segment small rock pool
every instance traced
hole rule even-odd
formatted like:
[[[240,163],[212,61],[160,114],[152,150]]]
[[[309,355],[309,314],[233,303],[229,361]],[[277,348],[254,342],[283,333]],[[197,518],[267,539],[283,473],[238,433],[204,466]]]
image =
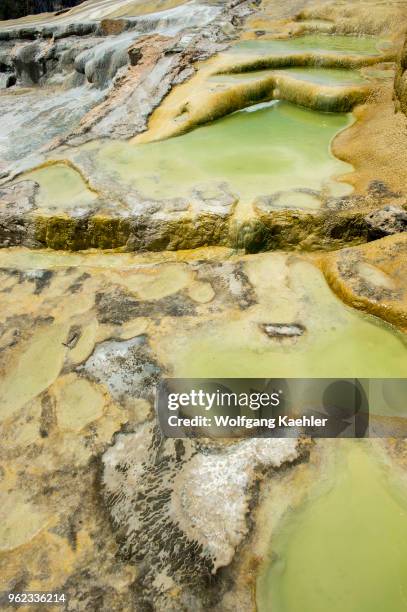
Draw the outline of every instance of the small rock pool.
[[[332,440],[324,442],[331,457],[320,478],[310,489],[304,502],[286,512],[271,538],[270,553],[257,584],[257,612],[404,612],[407,608],[407,483],[399,479],[396,485],[394,471],[377,455],[372,440]]]
[[[280,101],[270,103],[255,105],[181,136],[163,141],[144,144],[134,144],[114,142],[101,147],[96,155],[97,166],[103,173],[110,174],[112,179],[133,187],[147,197],[157,198],[186,196],[196,186],[210,188],[215,184],[226,183],[231,191],[239,196],[240,200],[249,201],[259,196],[290,188],[322,189],[325,185],[335,191],[345,186],[331,180],[333,176],[342,174],[350,169],[349,165],[335,158],[330,151],[331,139],[351,123],[349,114],[318,112]]]

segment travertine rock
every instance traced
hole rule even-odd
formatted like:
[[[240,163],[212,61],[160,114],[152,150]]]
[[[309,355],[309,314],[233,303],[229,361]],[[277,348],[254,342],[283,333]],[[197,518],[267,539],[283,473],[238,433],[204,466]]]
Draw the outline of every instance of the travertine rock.
[[[370,239],[376,239],[395,234],[407,231],[407,211],[400,206],[391,205],[375,211],[366,216],[366,221],[368,226],[369,236]]]

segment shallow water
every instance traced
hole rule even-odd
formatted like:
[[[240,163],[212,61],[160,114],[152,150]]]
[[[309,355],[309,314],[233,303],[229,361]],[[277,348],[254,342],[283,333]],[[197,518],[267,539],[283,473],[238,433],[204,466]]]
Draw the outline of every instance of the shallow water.
[[[164,352],[171,356],[169,365],[177,377],[266,377],[345,377],[384,377],[407,377],[407,348],[400,335],[389,326],[346,306],[331,292],[319,270],[309,263],[301,262],[290,264],[283,256],[276,253],[262,256],[258,255],[247,263],[244,270],[255,287],[257,304],[245,311],[237,311],[225,320],[208,320],[190,333],[182,331],[172,336],[168,346],[162,338]],[[301,323],[306,329],[305,335],[295,340],[278,340],[267,337],[259,326],[265,323]]]
[[[384,466],[373,454],[369,441],[329,441],[329,452],[335,456],[332,466],[324,467],[323,481],[316,484],[308,499],[301,507],[289,512],[272,539],[271,547],[272,559],[258,580],[257,604],[259,612],[400,612],[407,610],[407,489],[394,483],[388,466]]]
[[[394,80],[395,76],[394,71],[391,67],[385,68],[378,68],[374,65],[364,68],[364,73],[368,78],[375,79],[384,79],[382,80],[390,79]],[[383,64],[379,64],[379,66],[383,66]]]
[[[50,210],[54,209],[60,211],[74,208],[76,206],[88,206],[97,198],[96,194],[87,188],[86,184],[79,173],[68,165],[62,164],[54,164],[26,174],[21,177],[22,179],[36,181],[39,185],[39,191],[38,195],[37,206],[46,208]]]
[[[298,79],[324,85],[336,86],[366,83],[366,81],[359,71],[354,70],[322,68],[306,68],[297,67],[293,68],[286,68],[277,72],[277,74],[282,73]]]
[[[332,327],[327,329],[322,335],[305,338],[298,341],[296,346],[288,346],[285,350],[279,341],[269,339],[267,346],[263,341],[253,341],[260,332],[246,321],[230,321],[209,325],[189,338],[188,346],[176,358],[176,372],[178,377],[248,377],[260,378],[277,377],[328,377],[403,377],[407,376],[406,349],[401,342],[391,331],[360,315],[349,310],[346,314],[341,312],[345,324],[332,322]],[[252,338],[247,342],[247,334],[251,334]]]
[[[249,200],[257,196],[291,188],[304,188],[321,189],[333,175],[339,175],[349,170],[350,166],[334,158],[330,151],[330,143],[335,134],[349,125],[351,118],[345,114],[327,114],[298,107],[286,102],[275,102],[264,105],[258,105],[233,114],[181,136],[164,141],[139,145],[117,142],[101,147],[96,155],[96,161],[100,170],[117,181],[129,185],[149,197],[164,198],[187,195],[196,185],[211,187],[224,181],[241,199]]]
[[[268,70],[238,73],[224,74],[216,75],[210,78],[210,82],[225,83],[234,83],[244,81],[257,80],[272,76],[286,75],[302,80],[318,84],[336,86],[366,83],[366,81],[358,70],[352,70],[329,68],[315,68],[290,67],[279,70]]]
[[[230,53],[254,52],[258,54],[270,54],[283,55],[317,51],[318,52],[364,55],[376,55],[380,53],[379,48],[380,42],[376,37],[360,36],[350,36],[315,34],[302,36],[289,39],[263,40],[246,40],[240,41],[231,47],[229,51]]]

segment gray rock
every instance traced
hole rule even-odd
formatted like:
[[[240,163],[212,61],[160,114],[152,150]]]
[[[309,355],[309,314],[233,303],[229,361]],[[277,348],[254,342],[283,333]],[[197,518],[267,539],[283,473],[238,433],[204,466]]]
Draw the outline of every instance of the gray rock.
[[[84,365],[80,367],[78,371],[107,386],[111,395],[116,401],[125,404],[133,398],[150,398],[159,377],[161,370],[159,366],[154,360],[149,347],[146,336],[141,335],[126,341],[120,341],[110,340],[99,344]]]
[[[103,456],[103,495],[119,545],[119,554],[128,560],[141,562],[141,569],[136,580],[135,587],[137,609],[150,609],[177,612],[181,610],[224,610],[214,605],[222,585],[222,576],[214,577],[219,568],[230,565],[237,548],[248,532],[250,523],[247,509],[255,503],[255,484],[268,467],[277,469],[286,462],[292,462],[298,457],[297,440],[245,440],[229,446],[209,442],[164,438],[154,424],[145,423],[133,433],[119,434],[114,443]],[[174,588],[179,591],[180,600],[173,597]]]
[[[28,85],[33,84],[37,84],[45,73],[45,69],[44,50],[41,44],[37,42],[27,44],[18,46],[14,52],[14,66],[18,77],[22,84]]]
[[[302,188],[280,191],[268,195],[260,196],[255,200],[255,204],[258,209],[267,212],[273,209],[294,209],[292,210],[319,208],[322,206],[324,199],[321,193],[315,190]]]
[[[0,89],[3,89],[11,87],[16,84],[16,75],[12,72],[3,72],[5,73],[0,73]]]
[[[19,245],[30,247],[38,246],[34,238],[35,232],[33,223],[27,214],[36,208],[35,203],[35,195],[39,186],[35,182],[31,181],[22,181],[10,187],[4,187],[0,189],[0,248]]]
[[[305,333],[306,329],[302,324],[298,323],[267,323],[260,326],[263,331],[271,338],[281,339],[286,338],[293,338],[302,336]]]
[[[114,77],[120,68],[130,63],[128,48],[139,36],[138,32],[133,31],[131,32],[126,32],[118,36],[108,37],[95,46],[83,52],[76,57],[75,62],[75,67],[76,71],[85,75],[88,82],[93,84],[98,87],[105,87]]]
[[[0,216],[16,215],[19,214],[21,215],[32,211],[35,207],[35,197],[38,190],[38,184],[33,181],[25,180],[27,181],[21,181],[9,187],[4,187],[0,188]]]
[[[192,191],[194,207],[197,213],[205,213],[216,214],[222,217],[230,215],[233,211],[238,201],[238,196],[231,193],[227,184],[220,184],[210,189],[207,185],[199,186]]]
[[[389,205],[381,209],[374,211],[365,217],[365,221],[368,227],[368,235],[370,240],[373,240],[387,236],[403,232],[407,230],[407,212],[401,206]]]

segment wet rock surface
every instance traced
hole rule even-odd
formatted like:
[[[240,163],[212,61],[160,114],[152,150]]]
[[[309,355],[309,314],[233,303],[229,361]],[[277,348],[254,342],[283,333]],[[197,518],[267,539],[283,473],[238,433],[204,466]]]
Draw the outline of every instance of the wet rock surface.
[[[125,341],[108,341],[98,345],[93,353],[85,363],[78,371],[99,382],[106,384],[112,397],[120,403],[128,397],[147,399],[152,399],[155,388],[160,378],[161,372],[160,367],[155,362],[147,343],[147,339],[143,336],[137,336],[136,338]]]
[[[51,174],[64,163],[71,169],[71,181],[81,182],[83,195],[58,203],[58,197],[44,196],[41,184],[33,212],[17,212],[13,222],[21,231],[3,231],[2,245],[44,246],[56,249],[121,248],[131,251],[156,251],[190,249],[210,245],[244,248],[248,253],[274,249],[299,250],[330,250],[360,243],[386,234],[374,234],[372,224],[376,209],[388,202],[399,204],[402,192],[393,192],[386,182],[379,179],[371,181],[366,193],[337,197],[340,184],[323,184],[321,190],[302,187],[252,197],[251,204],[225,180],[191,186],[186,196],[163,197],[148,195],[120,174],[127,158],[135,154],[132,148],[169,136],[187,132],[206,122],[261,100],[279,97],[313,108],[316,100],[322,110],[332,110],[322,103],[325,95],[342,111],[340,99],[353,100],[352,106],[364,101],[379,85],[379,81],[364,85],[333,87],[330,94],[323,86],[278,71],[250,84],[248,80],[238,85],[207,87],[213,75],[243,70],[239,63],[242,53],[233,51],[222,52],[195,72],[194,62],[214,53],[226,39],[219,31],[220,12],[210,13],[213,22],[204,34],[191,29],[191,36],[171,25],[182,8],[176,7],[167,19],[161,15],[158,23],[166,23],[162,31],[173,34],[140,34],[137,28],[120,26],[111,34],[99,35],[95,43],[83,36],[74,51],[68,42],[42,40],[18,45],[18,52],[29,59],[23,65],[27,79],[51,81],[58,76],[62,67],[70,83],[81,88],[72,97],[72,104],[87,101],[92,108],[70,132],[49,144],[34,156],[25,147],[36,145],[36,141],[15,139],[19,159],[3,175],[11,177],[41,160],[51,164],[38,169],[51,188]],[[94,153],[100,148],[108,161],[110,153],[104,151],[104,138],[124,139],[142,133],[133,144],[116,142],[119,164],[111,168]],[[363,64],[382,62],[390,52],[374,51],[370,48],[357,56]],[[166,159],[152,167],[141,178],[159,186],[161,169],[169,163]],[[302,63],[300,52],[284,54],[278,49],[269,56],[285,63]],[[243,2],[224,10],[239,10],[243,16],[248,9]],[[147,122],[153,109],[169,91],[168,96],[152,116],[148,131]],[[21,178],[37,180],[35,171],[23,174]],[[72,107],[68,124],[73,127],[76,110]],[[195,96],[195,83],[203,96]],[[362,89],[367,94],[363,99],[357,97]],[[330,59],[337,57],[333,51],[327,50]],[[113,30],[104,22],[104,32]],[[250,204],[250,213],[240,214]],[[47,139],[47,127],[40,138]],[[187,80],[180,88],[172,87]]]
[[[405,329],[407,324],[406,311],[406,304],[407,294],[405,284],[407,253],[407,234],[403,232],[352,250],[346,249],[328,257],[323,267],[327,280],[340,297],[355,307],[372,313],[394,324],[400,328]]]
[[[30,181],[23,181],[10,188],[5,188],[0,190],[0,247],[7,247],[13,245],[24,244],[35,248],[36,244],[34,233],[32,228],[25,218],[26,214],[35,209],[35,196],[38,186],[34,183]]]
[[[42,147],[48,148],[67,140],[76,143],[89,139],[88,131],[92,131],[93,136],[128,138],[145,129],[148,116],[174,84],[188,78],[193,71],[192,62],[212,55],[225,40],[221,24],[235,13],[239,14],[249,10],[240,3],[234,8],[228,4],[224,7],[195,3],[184,10],[183,6],[145,16],[121,20],[100,19],[110,11],[106,3],[100,7],[95,2],[95,8],[89,7],[89,23],[81,21],[83,10],[79,7],[78,19],[75,14],[39,21],[38,25],[18,27],[17,23],[0,30],[0,61],[6,75],[0,82],[4,90],[2,104],[10,105],[9,115],[14,115],[17,102],[22,122],[31,113],[43,126],[40,136],[37,122],[32,140],[28,139],[18,147],[12,137],[8,138],[2,161],[4,175],[22,166],[22,158],[39,153]],[[60,115],[58,122],[52,113],[57,107]],[[208,26],[204,35],[195,28]],[[44,88],[52,95],[52,102],[44,92]]]
[[[158,429],[144,426],[137,433],[118,436],[116,442],[103,456],[104,471],[103,478],[104,494],[109,512],[120,539],[121,554],[140,563],[140,574],[136,599],[142,606],[154,601],[157,608],[174,610],[179,606],[201,610],[208,608],[218,609],[228,585],[224,576],[215,577],[217,569],[230,563],[237,547],[248,531],[247,514],[250,502],[250,489],[255,486],[255,471],[276,468],[297,456],[296,440],[262,441],[253,440],[232,445],[224,453],[220,447],[200,445],[188,440],[163,440]],[[176,604],[172,599],[172,591],[182,586],[182,595]],[[216,587],[209,590],[208,583]]]
[[[369,229],[369,238],[374,239],[407,231],[407,212],[403,207],[389,206],[385,207],[385,208],[375,211],[367,216],[366,219]]]
[[[2,448],[0,455],[4,487],[12,491],[13,511],[2,505],[8,536],[2,538],[2,588],[55,588],[66,592],[74,609],[92,608],[178,610],[225,610],[233,603],[248,609],[252,606],[250,581],[239,581],[239,558],[255,528],[254,513],[260,484],[307,455],[294,440],[245,440],[231,444],[163,439],[154,425],[153,402],[155,385],[164,376],[205,374],[199,361],[220,375],[216,352],[208,361],[205,342],[227,353],[221,360],[225,375],[254,374],[250,367],[299,367],[295,363],[315,364],[314,343],[330,341],[333,327],[344,346],[351,344],[356,363],[372,370],[372,358],[353,339],[364,333],[383,348],[390,343],[385,366],[402,368],[402,344],[387,331],[367,322],[366,332],[353,330],[360,322],[329,292],[314,265],[280,253],[240,257],[227,250],[203,250],[191,258],[191,253],[179,254],[144,255],[105,253],[70,254],[4,248],[0,253],[2,324],[0,328],[0,397]],[[351,268],[361,259],[351,248],[344,259]],[[290,355],[280,352],[285,341],[290,342]],[[325,366],[336,355],[323,351]],[[402,250],[402,245],[393,243],[393,256]],[[28,526],[20,516],[33,516]]]
[[[5,525],[11,535],[2,537],[2,548],[9,554],[2,567],[2,588],[13,588],[20,583],[59,588],[67,592],[74,609],[83,609],[84,601],[90,606],[134,609],[153,605],[158,609],[179,609],[180,605],[203,610],[209,600],[215,604],[230,587],[230,579],[219,578],[219,588],[214,589],[216,567],[228,565],[250,526],[245,517],[255,485],[256,466],[271,469],[297,458],[296,441],[270,443],[266,446],[246,441],[229,449],[163,440],[152,422],[153,392],[158,380],[169,370],[157,349],[157,338],[169,334],[168,325],[200,325],[203,313],[214,317],[234,310],[245,312],[256,304],[255,291],[240,260],[227,263],[206,258],[189,264],[169,261],[152,265],[114,255],[113,267],[99,268],[96,260],[60,260],[61,267],[44,268],[42,263],[30,260],[29,252],[20,252],[28,267],[9,267],[2,261],[0,298],[4,323],[0,329],[1,411],[3,445],[0,459],[6,479],[15,478],[16,495],[13,510]],[[194,526],[202,505],[188,502],[206,497],[205,486],[219,487],[205,516],[215,511],[220,524],[225,524],[230,543],[226,553],[223,534],[213,522]],[[110,293],[112,278],[139,302],[138,312],[128,308],[125,301],[112,302]],[[240,476],[225,487],[219,481],[219,469],[226,479],[233,469]],[[16,526],[20,515],[29,513],[32,518],[28,529]],[[225,499],[236,498],[236,515],[230,515]],[[172,589],[182,589],[174,601]],[[65,560],[63,566],[56,563],[62,554]],[[173,297],[179,306],[169,306]],[[31,568],[27,577],[27,558]],[[103,553],[103,563],[96,558]],[[9,515],[7,504],[2,510]]]

